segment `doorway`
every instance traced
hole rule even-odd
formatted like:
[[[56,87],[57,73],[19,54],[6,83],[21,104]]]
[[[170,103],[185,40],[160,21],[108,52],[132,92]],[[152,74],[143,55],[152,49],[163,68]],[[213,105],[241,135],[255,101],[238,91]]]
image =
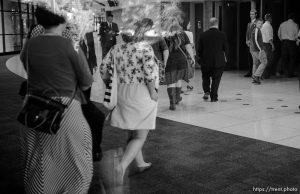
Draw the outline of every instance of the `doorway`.
[[[229,1],[227,2],[222,2],[222,4],[218,6],[219,16],[219,29],[224,32],[226,32],[229,49],[229,56],[228,56],[226,69],[238,69],[236,61],[237,55],[237,3],[235,2]]]

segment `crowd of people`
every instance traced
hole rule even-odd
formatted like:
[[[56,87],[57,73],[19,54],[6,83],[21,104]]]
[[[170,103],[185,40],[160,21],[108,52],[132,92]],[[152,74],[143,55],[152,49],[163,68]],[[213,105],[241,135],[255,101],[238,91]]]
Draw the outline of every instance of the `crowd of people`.
[[[288,20],[280,24],[277,34],[279,39],[281,43],[281,48],[275,48],[274,39],[273,29],[272,24],[272,15],[268,13],[264,15],[264,20],[261,18],[257,18],[257,10],[250,10],[250,17],[251,21],[248,23],[246,35],[246,43],[249,48],[250,53],[252,57],[252,62],[247,62],[251,65],[249,67],[249,71],[244,77],[252,77],[253,83],[256,84],[261,84],[261,79],[268,79],[272,73],[272,65],[275,66],[275,74],[278,76],[283,75],[290,78],[295,76],[294,72],[300,70],[297,68],[298,54],[297,56],[298,51],[297,46],[299,46],[300,36],[299,26],[296,22],[296,15],[292,13],[288,15]],[[278,61],[274,61],[274,53],[275,49],[280,49],[281,51],[280,59]]]
[[[153,164],[144,160],[142,148],[150,131],[154,130],[156,126],[158,91],[160,83],[166,85],[170,103],[169,109],[175,111],[178,103],[182,101],[182,81],[189,83],[193,77],[196,53],[192,34],[187,31],[189,22],[184,23],[174,19],[165,33],[160,34],[155,32],[155,36],[148,35],[153,26],[153,21],[147,17],[136,22],[133,34],[130,30],[119,31],[117,24],[113,22],[113,14],[108,14],[106,22],[102,22],[99,32],[102,49],[102,62],[98,65],[95,53],[93,33],[87,33],[81,41],[76,52],[64,17],[38,6],[35,13],[38,25],[32,29],[20,56],[28,75],[27,89],[23,89],[23,95],[30,94],[42,94],[66,104],[71,103],[65,110],[58,134],[52,135],[31,129],[23,130],[22,141],[22,157],[24,161],[24,184],[26,193],[87,193],[92,179],[93,171],[93,162],[101,160],[102,154],[100,147],[105,116],[90,100],[91,87],[93,80],[92,73],[99,73],[109,89],[115,72],[117,87],[117,103],[111,111],[109,119],[110,125],[128,131],[128,138],[124,154],[114,169],[118,184],[122,184],[125,172],[130,164],[134,161],[140,173],[150,168]],[[204,94],[203,98],[212,102],[218,102],[218,89],[228,56],[228,45],[226,35],[218,29],[218,18],[211,18],[209,22],[210,28],[200,36],[197,52],[201,66]],[[260,84],[262,76],[272,60],[272,53],[275,49],[273,41],[272,18],[270,14],[265,15],[265,23],[260,19],[256,19],[256,10],[251,10],[250,15],[252,20],[248,25],[246,41],[253,59],[252,78],[254,84]],[[282,45],[282,55],[280,64],[285,64],[289,56],[290,66],[286,69],[289,76],[293,71],[294,61],[298,31],[298,27],[293,20],[295,16],[291,15],[289,20],[281,25],[278,32]],[[116,36],[121,36],[123,41],[117,44]],[[99,72],[93,70],[98,67]],[[293,32],[288,31],[293,28]],[[192,89],[192,85],[187,86]]]

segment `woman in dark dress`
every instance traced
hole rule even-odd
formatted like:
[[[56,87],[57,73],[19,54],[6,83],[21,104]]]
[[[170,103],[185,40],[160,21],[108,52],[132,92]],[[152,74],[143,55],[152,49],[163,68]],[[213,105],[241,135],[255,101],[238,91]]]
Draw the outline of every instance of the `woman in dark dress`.
[[[186,34],[182,29],[180,24],[178,22],[174,22],[170,28],[169,32],[166,34],[165,39],[169,49],[169,56],[166,67],[165,72],[165,81],[167,85],[167,89],[169,97],[170,103],[170,110],[176,110],[176,105],[183,99],[180,97],[181,89],[181,79],[189,83],[188,70],[187,57],[189,54],[194,62],[194,57],[191,45],[189,39]]]

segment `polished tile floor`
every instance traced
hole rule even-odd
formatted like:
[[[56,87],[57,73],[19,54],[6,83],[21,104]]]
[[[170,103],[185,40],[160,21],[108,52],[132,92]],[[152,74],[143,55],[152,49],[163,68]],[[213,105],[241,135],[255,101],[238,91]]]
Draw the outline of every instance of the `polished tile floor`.
[[[250,78],[244,78],[243,73],[230,71],[224,72],[219,89],[219,102],[213,103],[202,99],[203,94],[202,87],[201,72],[198,70],[195,77],[191,82],[194,87],[194,91],[187,91],[185,82],[182,89],[186,91],[183,95],[183,101],[176,107],[176,111],[169,111],[169,102],[165,86],[160,88],[159,97],[159,104],[158,117],[168,119],[214,130],[237,135],[256,139],[296,148],[300,149],[300,111],[299,107],[300,103],[299,83],[297,78],[275,78],[264,80],[261,85],[253,85]]]

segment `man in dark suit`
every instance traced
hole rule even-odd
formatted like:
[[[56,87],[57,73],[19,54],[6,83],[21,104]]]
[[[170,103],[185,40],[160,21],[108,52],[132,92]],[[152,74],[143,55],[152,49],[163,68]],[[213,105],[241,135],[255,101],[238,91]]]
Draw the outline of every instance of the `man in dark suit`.
[[[218,30],[218,18],[211,18],[209,22],[210,22],[210,29],[201,34],[199,41],[199,46],[198,50],[199,58],[199,63],[201,64],[202,78],[203,82],[202,84],[204,92],[205,93],[203,97],[206,101],[210,95],[211,101],[212,102],[218,101],[218,90],[221,78],[225,65],[227,61],[228,51],[228,45],[226,35],[222,32]]]
[[[256,23],[257,11],[253,9],[251,10],[250,11],[250,17],[251,21],[247,24],[246,39],[246,44],[249,48],[249,51],[251,55],[251,57],[248,56],[248,71],[249,69],[248,73],[243,77],[250,77],[252,76],[253,64],[253,48],[251,48],[251,43],[250,45],[251,39],[251,35],[256,26],[255,25]]]
[[[112,22],[113,20],[113,16],[112,14],[108,14],[107,16],[107,20],[106,22],[102,22],[100,28],[101,43],[102,49],[102,58],[104,58],[113,45],[114,46],[116,43],[116,36],[118,36],[119,31],[118,26],[116,23]]]

